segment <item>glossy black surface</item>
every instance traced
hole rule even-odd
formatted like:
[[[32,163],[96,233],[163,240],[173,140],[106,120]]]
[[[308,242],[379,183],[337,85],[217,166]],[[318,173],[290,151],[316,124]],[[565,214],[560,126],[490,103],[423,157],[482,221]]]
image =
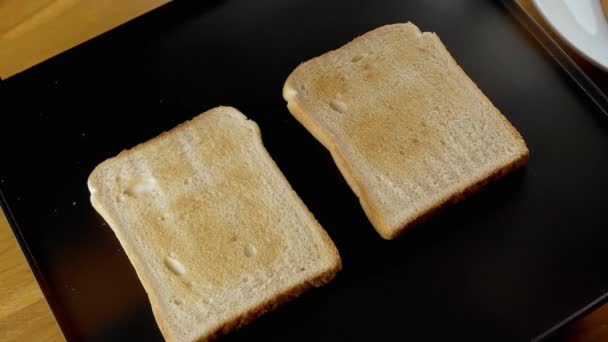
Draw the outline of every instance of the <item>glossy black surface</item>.
[[[289,181],[333,239],[342,254],[344,270],[331,284],[313,291],[224,339],[229,341],[396,340],[529,340],[608,290],[608,273],[606,269],[608,166],[608,120],[570,79],[496,1],[405,1],[236,0],[198,3],[184,1],[171,4],[1,83],[0,185],[22,241],[63,330],[71,340],[160,340],[144,290],[115,237],[89,204],[86,178],[96,164],[218,104],[234,105],[259,124],[266,147]],[[524,136],[532,153],[529,165],[391,242],[382,240],[369,224],[357,200],[335,166],[328,152],[290,115],[281,96],[282,83],[298,63],[332,49],[377,26],[411,20],[425,30],[437,32],[461,66]]]

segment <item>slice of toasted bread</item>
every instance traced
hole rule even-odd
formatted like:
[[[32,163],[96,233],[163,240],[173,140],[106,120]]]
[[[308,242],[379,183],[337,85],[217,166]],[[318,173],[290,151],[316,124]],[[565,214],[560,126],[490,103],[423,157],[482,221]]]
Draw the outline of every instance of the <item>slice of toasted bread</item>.
[[[291,112],[331,153],[340,170],[360,200],[364,210],[377,231],[386,239],[394,238],[409,225],[425,217],[448,202],[459,199],[464,194],[474,190],[490,179],[503,174],[525,163],[528,158],[528,150],[522,137],[467,76],[458,65],[434,33],[422,32],[412,23],[385,26],[369,32],[340,48],[301,64],[288,78],[284,86],[283,95]]]
[[[130,259],[150,299],[154,315],[165,338],[171,341],[207,340],[248,322],[276,305],[297,295],[307,289],[330,281],[341,267],[340,257],[333,243],[290,186],[263,146],[258,126],[234,108],[219,106],[174,129],[102,163],[92,173],[88,181],[92,204],[112,228]]]

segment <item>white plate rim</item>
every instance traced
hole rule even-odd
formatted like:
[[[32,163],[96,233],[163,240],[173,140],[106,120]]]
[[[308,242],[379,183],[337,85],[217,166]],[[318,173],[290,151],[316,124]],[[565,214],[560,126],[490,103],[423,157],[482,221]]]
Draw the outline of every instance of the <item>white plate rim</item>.
[[[552,19],[550,14],[545,11],[543,7],[540,3],[541,0],[531,0],[534,6],[538,11],[543,18],[559,36],[563,40],[572,48],[582,56],[594,65],[604,71],[608,71],[608,64],[596,59],[593,55],[588,53],[585,49],[580,47],[577,43],[568,38],[557,26],[554,20]]]

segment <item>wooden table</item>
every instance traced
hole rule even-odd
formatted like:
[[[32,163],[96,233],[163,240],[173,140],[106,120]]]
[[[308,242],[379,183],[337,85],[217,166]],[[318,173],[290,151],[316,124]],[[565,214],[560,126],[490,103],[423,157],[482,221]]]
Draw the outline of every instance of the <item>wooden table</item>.
[[[24,70],[153,9],[171,1],[168,0],[2,0],[0,4],[0,78],[6,78]],[[0,341],[6,342],[19,341],[58,341],[65,340],[35,279],[19,246],[2,212],[0,210]]]
[[[166,3],[171,0],[97,0],[93,1],[77,0],[1,0],[0,5],[0,78],[7,78],[115,27]]]
[[[3,214],[0,214],[0,337],[0,341],[61,341],[63,337],[43,295],[11,230]]]
[[[57,1],[43,0],[7,0],[0,3],[0,57],[10,51],[14,52],[10,60],[0,58],[0,76],[9,76],[52,56],[62,51],[165,3],[170,0],[128,0],[103,0],[86,2],[78,0],[61,0]],[[0,213],[0,341],[59,341],[64,339],[17,242],[2,213]],[[568,338],[573,341],[608,341],[608,304],[573,325]],[[49,41],[36,51],[28,50],[27,41]],[[518,0],[537,17],[529,0]],[[95,13],[95,20],[83,20],[82,25],[78,25],[79,20],[86,19],[86,14]],[[81,30],[66,30],[66,27],[80,26]],[[58,34],[63,35],[61,40],[50,36]],[[67,21],[72,22],[68,25],[59,24]]]

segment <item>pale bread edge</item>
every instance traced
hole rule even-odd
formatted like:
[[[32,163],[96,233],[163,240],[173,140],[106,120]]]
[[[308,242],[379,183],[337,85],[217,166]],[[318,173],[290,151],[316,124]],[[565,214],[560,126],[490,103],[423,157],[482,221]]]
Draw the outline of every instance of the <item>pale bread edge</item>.
[[[523,137],[468,76],[454,59],[437,35],[432,32],[421,32],[418,27],[410,22],[403,24],[387,25],[365,33],[355,38],[351,41],[338,48],[311,59],[297,66],[288,77],[283,87],[283,97],[287,102],[287,106],[292,115],[329,151],[338,168],[353,191],[359,199],[365,213],[377,232],[385,239],[390,240],[402,234],[407,228],[420,222],[434,214],[446,205],[462,200],[469,194],[476,192],[489,181],[497,179],[525,165],[529,159],[529,151]],[[423,36],[432,39],[438,51],[442,52],[457,68],[458,73],[469,83],[480,98],[487,102],[490,106],[506,125],[513,137],[519,144],[519,154],[514,158],[492,172],[486,173],[466,184],[458,190],[442,198],[429,207],[421,209],[413,216],[401,222],[395,226],[391,226],[385,223],[382,216],[375,207],[373,202],[369,197],[365,188],[351,170],[351,166],[341,151],[339,143],[314,120],[312,115],[303,110],[298,101],[297,75],[300,68],[305,64],[344,48],[359,40],[363,40],[375,30],[386,28],[395,25],[406,25],[413,28]]]
[[[152,288],[151,282],[148,278],[149,272],[140,272],[146,268],[140,261],[140,257],[137,251],[126,248],[124,243],[127,239],[120,228],[97,202],[92,191],[98,175],[102,168],[116,159],[125,157],[136,152],[148,144],[173,134],[177,133],[186,128],[199,117],[213,110],[228,110],[240,116],[250,124],[255,132],[255,141],[264,157],[269,160],[274,172],[278,172],[278,177],[294,196],[306,214],[311,219],[321,236],[327,250],[331,255],[332,265],[324,271],[290,288],[285,289],[274,297],[244,312],[238,313],[230,319],[222,322],[212,329],[206,335],[197,337],[193,341],[211,341],[231,331],[239,328],[253,321],[265,313],[273,310],[313,288],[321,286],[330,282],[342,268],[341,258],[335,245],[327,233],[294,190],[269,154],[263,143],[260,130],[256,123],[249,119],[236,108],[228,106],[220,106],[211,109],[193,118],[180,124],[173,128],[130,149],[121,151],[118,155],[107,159],[98,165],[91,173],[87,181],[88,188],[91,192],[91,202],[96,211],[101,215],[117,237],[129,259],[133,265],[138,277],[145,289]],[[160,305],[160,300],[153,291],[146,291],[155,319],[162,334],[169,341],[173,340],[170,329],[166,326],[170,324],[157,310]],[[130,245],[127,241],[126,246]]]

